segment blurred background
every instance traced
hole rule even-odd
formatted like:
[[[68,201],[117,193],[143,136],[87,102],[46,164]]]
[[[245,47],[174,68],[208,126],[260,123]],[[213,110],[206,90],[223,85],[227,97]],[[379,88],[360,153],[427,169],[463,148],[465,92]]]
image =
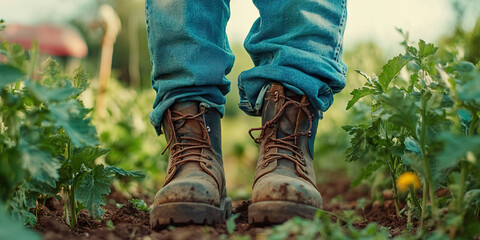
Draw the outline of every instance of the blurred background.
[[[129,170],[138,169],[146,172],[147,177],[140,182],[126,183],[118,182],[116,187],[128,189],[130,193],[153,193],[162,186],[168,156],[160,154],[166,144],[163,136],[157,137],[148,120],[155,94],[151,87],[150,75],[151,67],[147,45],[144,12],[144,0],[0,0],[0,19],[5,19],[6,27],[0,34],[0,41],[16,42],[29,49],[36,40],[44,59],[50,56],[59,62],[66,73],[70,74],[80,65],[85,67],[91,78],[91,88],[81,96],[86,106],[94,109],[92,115],[103,145],[112,150],[103,161]],[[415,41],[422,39],[440,46],[458,46],[459,51],[474,62],[479,62],[480,10],[480,0],[406,0],[402,1],[388,0],[350,0],[348,4],[348,17],[344,40],[344,60],[349,67],[347,88],[341,93],[336,95],[334,103],[319,126],[315,148],[317,173],[319,181],[328,181],[332,174],[344,174],[345,178],[354,178],[359,166],[344,161],[344,151],[350,140],[340,126],[364,120],[362,113],[369,106],[358,106],[352,111],[344,111],[352,90],[363,85],[363,78],[353,70],[358,69],[368,74],[379,73],[386,59],[404,52],[401,43],[407,33],[410,40]],[[250,128],[260,126],[260,119],[247,116],[238,109],[238,98],[237,78],[241,72],[252,67],[252,62],[243,48],[243,42],[252,24],[258,16],[258,12],[250,0],[231,0],[231,18],[226,30],[236,59],[235,65],[228,77],[232,83],[231,92],[227,97],[226,116],[222,121],[222,137],[229,195],[237,199],[247,199],[250,193],[257,153],[257,147],[247,134]],[[401,35],[397,29],[402,29],[405,34]]]

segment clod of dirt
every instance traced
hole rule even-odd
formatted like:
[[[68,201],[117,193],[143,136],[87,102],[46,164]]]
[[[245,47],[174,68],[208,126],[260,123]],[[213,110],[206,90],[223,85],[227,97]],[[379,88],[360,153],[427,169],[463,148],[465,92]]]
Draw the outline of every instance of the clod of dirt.
[[[51,239],[75,239],[77,236],[73,233],[69,227],[64,221],[61,216],[42,205],[38,205],[35,211],[37,215],[37,222],[34,227],[34,230],[44,234],[44,239],[48,240]]]
[[[391,189],[387,189],[383,191],[382,194],[383,200],[393,200],[394,198],[394,193]]]
[[[366,205],[364,209],[365,216],[367,220],[365,223],[370,222],[376,222],[382,226],[388,227],[391,229],[396,229],[401,228],[403,229],[406,225],[406,218],[402,218],[397,216],[393,200],[388,200],[381,204],[377,202],[371,203]]]
[[[239,215],[236,220],[235,218],[237,232],[242,232],[242,233],[246,232],[250,229],[250,225],[248,223],[248,208],[251,202],[250,200],[247,201],[242,201],[239,205],[234,208],[233,213],[234,214],[239,214]]]
[[[45,207],[46,207],[53,212],[58,212],[61,214],[63,210],[63,206],[64,204],[63,200],[59,200],[53,197],[49,197],[45,202]]]
[[[149,213],[144,211],[141,211],[135,208],[132,203],[128,202],[128,203],[124,205],[119,209],[115,211],[109,216],[105,216],[103,220],[104,224],[105,223],[110,220],[116,225],[122,223],[140,225],[144,225],[148,227],[149,225]]]
[[[91,216],[87,210],[83,209],[79,211],[78,219],[77,220],[77,224],[75,227],[74,231],[79,234],[80,234],[91,231],[97,229],[103,228],[106,226],[101,221],[97,220]]]
[[[234,214],[239,214],[239,215],[235,222],[238,223],[248,223],[248,208],[251,203],[251,201],[249,200],[247,201],[242,201],[238,206],[237,205],[233,211]]]

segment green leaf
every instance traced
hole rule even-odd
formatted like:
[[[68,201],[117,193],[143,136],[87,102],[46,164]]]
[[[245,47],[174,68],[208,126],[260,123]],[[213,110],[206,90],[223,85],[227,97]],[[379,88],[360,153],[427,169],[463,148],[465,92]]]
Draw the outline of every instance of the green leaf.
[[[4,210],[4,206],[0,206],[0,239],[4,239],[27,240],[40,240],[41,236],[38,234],[34,232],[29,230],[22,225],[22,223],[16,221],[10,218],[6,212]]]
[[[357,178],[351,183],[353,187],[355,187],[359,185],[362,181],[366,179],[370,176],[377,170],[383,166],[383,162],[379,161],[374,161],[376,162],[369,163],[366,167],[362,167],[361,170],[361,171]]]
[[[456,76],[460,81],[457,88],[457,94],[460,99],[466,101],[471,101],[478,105],[480,102],[480,70],[474,68],[473,64],[466,62],[468,63],[461,63],[455,66]]]
[[[464,131],[464,132],[468,133],[470,125],[472,119],[472,115],[468,110],[464,109],[459,109],[458,112],[458,114],[460,118],[460,122]]]
[[[137,209],[141,211],[150,212],[151,210],[148,206],[144,200],[138,199],[130,199],[129,202]]]
[[[347,104],[346,110],[350,109],[355,103],[363,97],[373,94],[377,91],[376,90],[372,88],[366,87],[362,87],[364,88],[355,89],[350,93],[352,96],[352,98]]]
[[[31,192],[39,193],[44,194],[48,196],[59,198],[59,196],[57,195],[57,191],[58,192],[56,188],[51,186],[47,184],[45,184],[37,180],[32,179],[27,183],[26,184],[26,188]]]
[[[28,170],[33,179],[47,184],[53,187],[56,187],[56,182],[59,178],[58,170],[61,166],[60,162],[56,158],[52,157],[51,153],[46,151],[42,150],[32,143],[26,142],[24,138],[21,138],[19,147],[21,152],[22,166],[23,168]]]
[[[238,219],[239,214],[237,213],[232,215],[231,214],[230,218],[227,219],[226,224],[227,232],[230,234],[232,234],[235,230],[236,225],[235,220],[237,217]]]
[[[408,62],[407,66],[408,70],[409,70],[416,73],[417,72],[422,68],[415,62],[413,61],[410,62]]]
[[[419,118],[418,113],[420,108],[417,106],[415,97],[412,93],[406,94],[401,90],[394,86],[389,93],[380,95],[378,99],[385,107],[385,108],[389,114],[388,121],[389,121],[396,125],[406,127],[412,135],[416,133],[416,128]]]
[[[417,154],[410,152],[405,152],[405,153],[402,158],[403,163],[407,166],[411,168],[417,173],[424,177],[426,176],[426,173],[425,168],[423,164],[423,160]]]
[[[81,90],[73,87],[69,81],[66,81],[66,85],[62,87],[56,87],[50,88],[42,86],[32,81],[26,81],[26,87],[36,98],[42,102],[47,103],[54,101],[62,101],[67,100],[81,93]]]
[[[20,221],[25,225],[34,226],[37,220],[35,215],[28,210],[35,207],[37,198],[38,198],[38,194],[34,194],[35,198],[30,197],[31,195],[27,196],[27,191],[24,187],[20,187],[15,193],[15,195],[12,200],[10,205],[12,210],[11,212],[12,216],[15,220]]]
[[[9,84],[19,81],[20,79],[24,77],[24,75],[20,70],[15,67],[9,65],[3,64],[0,63],[0,88],[2,88]]]
[[[100,206],[105,205],[104,197],[110,193],[110,184],[113,179],[107,171],[106,172],[103,165],[98,165],[90,172],[88,172],[80,177],[75,187],[75,197],[77,201],[85,205],[87,209],[94,218],[99,218],[103,215],[105,211]]]
[[[407,60],[402,54],[391,59],[383,66],[382,71],[382,72],[379,76],[379,81],[383,89],[383,91],[387,91],[388,87],[390,83],[398,74],[402,68],[406,65],[408,61]]]
[[[440,170],[456,166],[461,158],[464,158],[468,152],[476,153],[480,153],[480,136],[456,136],[449,132],[445,132],[440,135],[440,140],[443,140],[445,146],[443,150],[437,157],[438,162],[438,166]]]
[[[475,66],[473,63],[466,61],[460,61],[460,62],[452,66],[452,70],[453,70],[458,73],[463,74],[471,72],[475,70]]]
[[[341,127],[350,134],[354,136],[350,139],[351,147],[347,148],[345,152],[347,156],[346,161],[350,162],[359,160],[364,154],[368,152],[370,145],[371,137],[370,139],[370,134],[375,132],[367,125],[362,125],[352,126],[346,125]]]
[[[58,62],[54,60],[49,57],[43,64],[43,68],[42,77],[43,82],[47,84],[53,84],[59,80],[61,76],[61,69]]]
[[[464,204],[467,206],[471,206],[477,208],[479,208],[480,206],[480,189],[474,189],[465,193],[464,199]]]
[[[81,103],[77,100],[72,100],[62,103],[52,104],[48,104],[51,114],[55,120],[55,126],[64,128],[71,140],[74,145],[79,148],[89,146],[96,146],[98,143],[97,138],[97,134],[96,130],[94,126],[90,125],[90,119],[85,117],[88,110],[83,107]]]
[[[419,144],[411,137],[409,135],[407,138],[406,136],[404,143],[406,151],[407,150],[416,154],[421,157],[421,152]]]
[[[89,147],[82,149],[78,152],[73,154],[71,158],[72,164],[72,169],[75,173],[79,171],[82,164],[84,164],[89,167],[92,168],[91,163],[99,157],[108,153],[111,150],[98,147]]]
[[[371,83],[372,81],[370,77],[365,73],[360,70],[357,69],[355,70],[354,71],[361,75],[366,79],[368,83]]]
[[[83,66],[80,66],[74,70],[74,74],[73,81],[75,87],[81,89],[86,89],[89,85],[89,76],[86,70]]]
[[[141,171],[137,170],[127,171],[121,168],[113,166],[107,166],[106,168],[105,166],[105,171],[119,175],[127,177],[140,178],[144,178],[145,176],[145,174]]]
[[[425,58],[431,55],[435,54],[438,49],[438,48],[435,47],[434,44],[430,43],[427,44],[424,40],[420,39],[418,46],[419,46],[418,50],[418,57],[421,59]]]
[[[8,54],[6,55],[11,65],[19,69],[26,69],[26,63],[27,55],[24,50],[23,47],[18,44],[9,44],[4,42],[6,51],[7,49]]]

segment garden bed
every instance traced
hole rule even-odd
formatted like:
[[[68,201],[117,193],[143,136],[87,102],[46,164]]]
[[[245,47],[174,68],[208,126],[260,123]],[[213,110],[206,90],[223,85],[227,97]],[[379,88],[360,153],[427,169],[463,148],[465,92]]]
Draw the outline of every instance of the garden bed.
[[[38,221],[34,229],[41,233],[45,239],[53,240],[58,239],[140,239],[148,235],[151,239],[220,239],[229,235],[224,223],[214,227],[194,225],[170,227],[159,232],[151,231],[149,225],[149,213],[138,209],[117,191],[112,191],[108,198],[109,203],[115,202],[122,205],[109,204],[105,207],[107,211],[101,220],[94,219],[84,210],[80,211],[78,222],[74,229],[70,229],[63,218],[63,203],[51,197],[45,204],[37,207]],[[355,216],[362,218],[354,222],[353,226],[360,229],[365,227],[368,223],[376,222],[381,226],[389,228],[389,232],[394,236],[402,232],[406,227],[406,220],[395,215],[393,200],[387,198],[382,204],[378,201],[364,203],[363,207],[359,208],[359,199],[365,199],[369,197],[369,190],[363,186],[352,188],[348,179],[339,181],[323,183],[318,186],[324,197],[324,210],[336,214],[341,214],[346,211],[355,211]],[[269,236],[272,227],[256,227],[248,224],[248,209],[249,201],[237,200],[233,202],[234,214],[239,214],[235,221],[235,231],[230,235],[243,236],[248,235],[252,239]],[[144,199],[150,205],[152,199]],[[332,217],[332,222],[336,221],[336,217]]]

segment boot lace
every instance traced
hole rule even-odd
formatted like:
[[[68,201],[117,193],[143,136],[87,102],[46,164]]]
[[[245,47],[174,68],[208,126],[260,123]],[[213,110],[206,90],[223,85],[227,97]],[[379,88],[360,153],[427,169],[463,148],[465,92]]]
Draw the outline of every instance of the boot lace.
[[[211,143],[209,138],[208,131],[205,126],[201,117],[205,113],[205,109],[203,106],[198,114],[185,114],[181,112],[171,110],[171,114],[172,118],[169,122],[170,135],[170,139],[165,148],[161,154],[163,155],[167,149],[170,149],[172,153],[171,158],[171,164],[168,173],[170,173],[174,167],[183,163],[191,161],[198,162],[206,162],[204,159],[211,160],[211,157],[207,155],[204,155],[202,149],[211,149]],[[200,122],[200,125],[203,137],[200,139],[186,136],[182,136],[176,137],[176,131],[185,125],[188,120],[192,120]],[[174,123],[181,121],[176,127]],[[178,138],[177,142],[173,141]],[[195,150],[197,151],[190,151]]]
[[[287,137],[278,138],[274,135],[264,140],[271,140],[273,143],[265,147],[265,152],[269,152],[270,148],[276,148],[283,149],[292,153],[292,155],[278,152],[267,153],[264,158],[263,167],[267,166],[272,162],[281,159],[286,159],[292,161],[297,165],[306,166],[306,163],[301,150],[299,146],[297,146],[297,141],[298,137],[303,136],[311,137],[311,131],[313,123],[313,116],[310,112],[307,107],[310,103],[302,103],[285,96],[275,96],[278,100],[278,97],[285,99],[285,102],[276,115],[270,120],[266,122],[264,126],[257,128],[253,128],[249,130],[250,137],[258,144],[264,139],[267,129],[274,127],[288,106],[292,105],[305,113],[309,119],[309,128],[304,132],[299,132],[298,129],[299,126],[295,126],[295,130],[293,134],[289,135],[286,132],[279,128],[277,130],[282,132]],[[260,136],[254,137],[252,133],[255,131],[261,131]]]

